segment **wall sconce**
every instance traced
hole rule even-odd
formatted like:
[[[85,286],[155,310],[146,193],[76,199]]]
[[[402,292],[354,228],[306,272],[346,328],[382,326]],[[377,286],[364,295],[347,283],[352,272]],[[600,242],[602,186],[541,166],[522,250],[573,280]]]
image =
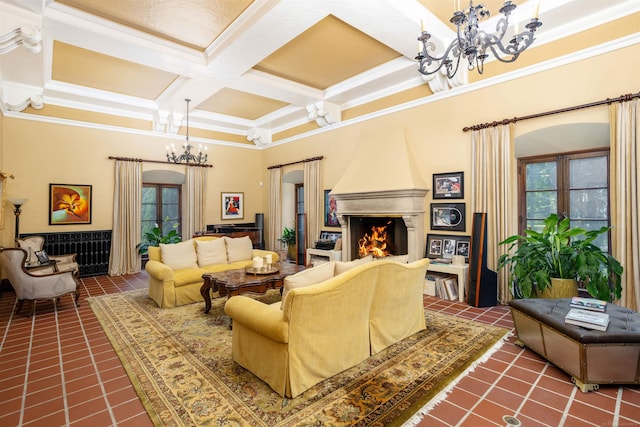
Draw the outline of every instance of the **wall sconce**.
[[[12,198],[8,201],[14,205],[15,223],[15,239],[19,239],[19,219],[21,212],[21,206],[29,200],[25,198]]]

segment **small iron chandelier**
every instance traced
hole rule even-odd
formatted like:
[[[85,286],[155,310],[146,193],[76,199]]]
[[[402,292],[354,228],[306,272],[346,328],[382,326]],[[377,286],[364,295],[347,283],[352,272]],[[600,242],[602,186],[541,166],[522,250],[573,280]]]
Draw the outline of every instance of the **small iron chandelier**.
[[[207,147],[204,148],[204,154],[202,150],[202,145],[199,145],[198,154],[196,155],[191,153],[192,146],[189,141],[189,103],[191,100],[187,98],[185,100],[187,104],[186,121],[186,140],[183,146],[184,152],[179,155],[176,154],[175,147],[172,143],[171,148],[167,145],[167,161],[173,163],[180,163],[184,162],[188,164],[198,164],[202,165],[206,164],[208,155],[206,154]]]
[[[538,9],[536,15],[526,26],[527,30],[513,36],[506,46],[502,42],[509,25],[509,16],[517,6],[510,1],[506,1],[499,11],[503,16],[496,25],[496,32],[491,35],[479,29],[479,21],[491,15],[482,4],[475,6],[470,0],[468,10],[456,11],[449,21],[457,26],[457,38],[453,40],[442,56],[432,56],[428,51],[435,52],[435,45],[429,41],[431,35],[423,27],[420,35],[417,39],[421,44],[421,50],[415,58],[419,63],[418,69],[421,74],[430,75],[441,70],[451,80],[457,72],[462,57],[468,60],[468,71],[476,70],[482,75],[485,60],[489,55],[486,50],[491,51],[497,60],[504,62],[514,62],[522,52],[528,48],[535,40],[534,31],[543,24],[538,19]],[[515,33],[519,32],[516,25]]]

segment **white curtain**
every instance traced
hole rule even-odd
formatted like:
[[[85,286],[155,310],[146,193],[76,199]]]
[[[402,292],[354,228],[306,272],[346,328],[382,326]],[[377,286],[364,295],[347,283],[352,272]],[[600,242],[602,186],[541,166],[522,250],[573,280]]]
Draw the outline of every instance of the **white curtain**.
[[[205,221],[204,217],[205,203],[206,186],[207,168],[199,166],[186,166],[186,178],[185,187],[186,197],[184,197],[183,220],[182,228],[183,240],[189,239],[198,231],[204,231],[205,227]]]
[[[266,249],[276,251],[280,246],[277,239],[281,235],[282,229],[282,169],[279,167],[270,168],[270,194],[269,205],[268,228],[266,243]]]
[[[612,235],[612,255],[619,260],[624,269],[622,280],[622,296],[620,304],[630,309],[637,311],[640,306],[640,225],[638,214],[640,207],[638,192],[640,188],[640,156],[637,148],[640,141],[640,100],[634,99],[610,105],[610,127],[611,131],[610,144],[610,187]]]
[[[320,160],[314,160],[304,162],[303,178],[304,180],[304,208],[306,219],[305,248],[309,248],[313,247],[314,242],[319,239],[322,225],[323,213],[323,193],[320,170],[321,166]]]
[[[514,124],[502,125],[473,131],[472,135],[471,202],[471,211],[468,215],[478,212],[487,212],[487,267],[491,270],[496,271],[499,257],[506,252],[506,247],[497,243],[518,232],[517,223],[517,178],[516,161],[514,157]],[[498,301],[503,304],[509,301],[511,297],[507,269],[501,269],[498,273]]]
[[[129,161],[117,160],[115,164],[115,185],[113,205],[113,226],[109,266],[109,276],[138,273],[141,269],[141,262],[136,246],[141,240],[141,217],[142,195],[142,163],[138,161]]]

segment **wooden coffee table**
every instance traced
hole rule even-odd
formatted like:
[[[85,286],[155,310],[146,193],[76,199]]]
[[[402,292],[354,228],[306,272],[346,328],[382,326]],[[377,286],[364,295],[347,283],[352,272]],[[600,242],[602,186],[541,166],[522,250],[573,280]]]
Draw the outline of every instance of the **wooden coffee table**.
[[[284,278],[303,270],[305,267],[300,265],[285,263],[277,263],[278,271],[271,274],[253,274],[246,271],[246,269],[237,269],[214,273],[207,273],[203,274],[204,283],[201,288],[200,292],[204,299],[205,303],[204,313],[208,313],[211,308],[211,291],[217,291],[220,297],[225,296],[230,297],[247,293],[264,294],[270,289],[275,289],[282,288]]]

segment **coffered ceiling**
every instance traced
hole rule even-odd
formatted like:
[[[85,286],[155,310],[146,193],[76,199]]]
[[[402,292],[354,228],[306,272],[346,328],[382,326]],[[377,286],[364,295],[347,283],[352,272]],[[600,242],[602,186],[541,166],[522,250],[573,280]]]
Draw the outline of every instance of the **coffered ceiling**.
[[[455,34],[449,21],[456,2],[466,4],[463,0],[63,0],[0,0],[0,78],[3,114],[27,114],[135,128],[152,132],[184,133],[185,98],[190,98],[190,134],[215,142],[266,145],[402,103],[434,95],[451,87],[443,78],[427,83],[416,70],[417,39],[422,25],[433,34],[436,44],[447,45]],[[640,9],[638,0],[522,0],[511,19],[522,29],[538,9],[543,26],[538,30],[536,43],[513,64],[513,69],[533,65],[523,59],[535,49],[549,48],[547,54],[530,56],[538,61],[554,58],[558,41],[621,20]],[[41,32],[40,50],[26,43],[12,47],[2,41],[1,36],[21,26],[24,33]],[[453,86],[506,73],[504,67],[493,69],[488,62],[483,76],[462,71]],[[494,29],[502,0],[488,0],[482,3],[493,13],[485,25]],[[572,49],[585,49],[603,40],[581,38]]]

